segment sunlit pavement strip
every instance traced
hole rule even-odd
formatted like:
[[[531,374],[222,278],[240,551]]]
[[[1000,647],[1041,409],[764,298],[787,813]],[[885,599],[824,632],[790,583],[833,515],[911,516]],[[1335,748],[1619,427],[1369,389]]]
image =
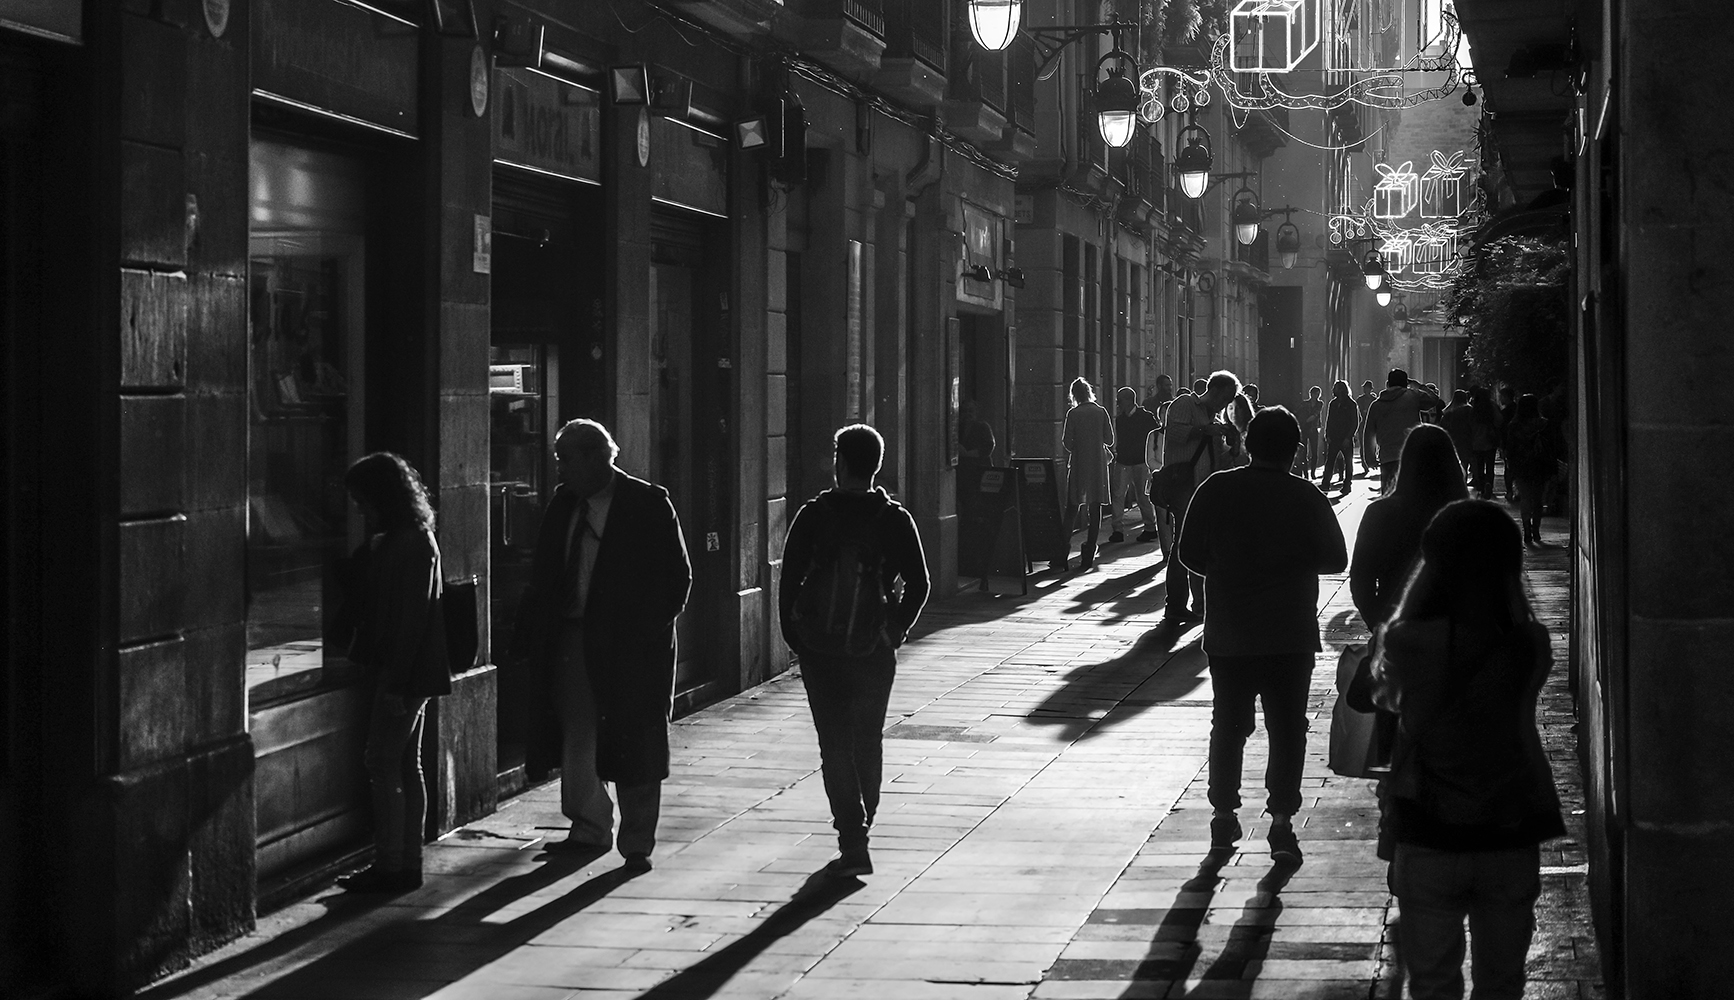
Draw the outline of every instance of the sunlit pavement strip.
[[[1195,628],[1171,651],[1145,637],[1161,614],[1164,574],[1151,545],[1110,545],[1094,572],[1037,578],[1028,600],[967,595],[930,607],[918,640],[903,649],[886,738],[886,791],[872,841],[876,875],[841,884],[811,877],[834,852],[813,734],[799,678],[783,677],[675,724],[675,772],[666,786],[655,871],[628,880],[612,856],[581,864],[541,852],[542,838],[563,836],[557,784],[535,789],[428,849],[426,886],[381,906],[331,890],[261,921],[258,932],[147,992],[150,997],[397,998],[887,998],[1398,997],[1390,926],[1397,916],[1373,848],[1377,814],[1369,782],[1335,778],[1324,767],[1337,647],[1362,638],[1343,576],[1323,581],[1320,607],[1329,647],[1314,674],[1307,806],[1297,819],[1307,862],[1286,880],[1268,863],[1262,817],[1263,729],[1248,743],[1244,849],[1215,875],[1201,869],[1208,842],[1204,777],[1211,691]],[[1548,851],[1531,997],[1600,997],[1585,898],[1581,835]],[[1570,810],[1581,809],[1563,670],[1546,696],[1548,746]],[[1531,581],[1563,662],[1567,564],[1561,547],[1531,557]],[[1360,480],[1338,513],[1350,538],[1368,495]],[[1547,535],[1560,544],[1562,523],[1550,520]]]

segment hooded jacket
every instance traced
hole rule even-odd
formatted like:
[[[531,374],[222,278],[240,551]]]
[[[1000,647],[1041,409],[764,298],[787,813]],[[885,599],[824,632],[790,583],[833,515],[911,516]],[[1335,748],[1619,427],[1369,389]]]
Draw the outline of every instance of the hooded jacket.
[[[1423,422],[1421,414],[1425,411],[1441,408],[1445,405],[1437,396],[1424,390],[1410,387],[1391,387],[1380,393],[1369,407],[1366,422],[1365,437],[1374,443],[1379,463],[1389,463],[1399,461],[1404,440],[1411,429]]]

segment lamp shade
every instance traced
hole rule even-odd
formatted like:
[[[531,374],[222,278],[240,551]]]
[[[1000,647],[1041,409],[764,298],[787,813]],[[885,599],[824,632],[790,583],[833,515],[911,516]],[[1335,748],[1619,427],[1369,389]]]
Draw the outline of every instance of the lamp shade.
[[[1298,227],[1291,222],[1285,221],[1276,231],[1274,241],[1280,264],[1284,269],[1292,269],[1296,264],[1300,247],[1300,235]]]
[[[1385,269],[1380,255],[1375,251],[1367,254],[1364,260],[1362,271],[1367,287],[1371,290],[1377,290],[1385,283]]]
[[[1137,124],[1137,110],[1140,98],[1136,85],[1118,68],[1113,68],[1097,87],[1095,97],[1099,128],[1103,141],[1111,148],[1123,148],[1130,142]]]
[[[1189,125],[1180,133],[1187,138],[1187,143],[1176,156],[1174,166],[1182,193],[1188,198],[1195,200],[1202,197],[1209,185],[1209,172],[1213,164],[1213,158],[1209,143],[1209,134],[1199,126]]]
[[[1375,299],[1380,307],[1389,306],[1392,299],[1392,293],[1388,287],[1380,287],[1375,294]]]
[[[1233,207],[1231,211],[1231,220],[1234,226],[1236,239],[1241,245],[1250,245],[1257,239],[1261,217],[1261,209],[1256,195],[1251,189],[1244,187],[1236,192]]]
[[[1021,24],[1022,0],[968,0],[969,22],[972,34],[979,45],[991,51],[1001,51],[1007,48],[1016,37]]]

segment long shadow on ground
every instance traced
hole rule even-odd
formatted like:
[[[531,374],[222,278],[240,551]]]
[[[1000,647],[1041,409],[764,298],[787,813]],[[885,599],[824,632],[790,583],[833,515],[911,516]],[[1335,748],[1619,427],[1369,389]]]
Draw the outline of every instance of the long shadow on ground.
[[[1059,727],[1058,739],[1068,743],[1100,735],[1154,706],[1181,700],[1199,687],[1208,661],[1195,641],[1176,649],[1177,642],[1189,632],[1160,626],[1145,632],[1125,653],[1108,661],[1082,665],[1067,672],[1059,685],[1026,717],[1031,724]]]

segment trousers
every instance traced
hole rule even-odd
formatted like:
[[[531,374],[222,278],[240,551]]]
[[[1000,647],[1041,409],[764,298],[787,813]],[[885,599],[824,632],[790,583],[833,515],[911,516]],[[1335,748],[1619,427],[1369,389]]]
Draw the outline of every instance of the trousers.
[[[1255,699],[1261,702],[1270,746],[1265,776],[1268,811],[1292,816],[1302,805],[1300,788],[1304,769],[1308,726],[1307,701],[1314,658],[1311,652],[1255,656],[1209,656],[1209,671],[1213,687],[1212,721],[1209,740],[1208,799],[1214,810],[1233,811],[1241,805],[1240,789],[1246,741],[1255,729]]]
[[[885,649],[863,658],[826,657],[801,654],[801,676],[806,690],[821,753],[821,775],[841,847],[865,846],[879,803],[883,772],[883,731],[896,668],[895,650]]]
[[[1123,511],[1127,508],[1126,495],[1129,490],[1141,514],[1145,531],[1154,530],[1156,526],[1155,510],[1147,494],[1149,470],[1146,464],[1126,465],[1115,461],[1109,465],[1111,484],[1110,507],[1114,531],[1120,531]]]
[[[1493,851],[1451,852],[1398,842],[1389,874],[1390,889],[1399,900],[1398,940],[1414,1000],[1461,1000],[1464,994],[1462,968],[1465,951],[1464,922],[1467,917],[1473,942],[1472,967],[1474,1000],[1520,1000],[1524,993],[1527,954],[1534,930],[1534,906],[1541,892],[1539,846]]]
[[[402,698],[394,705],[382,688],[375,692],[363,762],[370,779],[376,864],[381,871],[419,871],[426,816],[426,793],[421,756],[422,733],[427,698]]]
[[[582,626],[568,622],[563,625],[560,637],[560,663],[557,698],[562,737],[561,812],[572,822],[571,837],[603,849],[614,843],[621,854],[651,853],[655,845],[655,833],[660,811],[660,781],[616,786],[620,816],[618,835],[614,835],[614,803],[597,773],[599,710],[584,658]]]
[[[1165,612],[1170,617],[1187,611],[1189,596],[1192,610],[1200,615],[1204,614],[1204,577],[1189,571],[1172,551],[1168,556],[1166,583]],[[1170,510],[1173,520],[1173,538],[1177,542],[1182,532],[1185,515],[1191,503],[1190,496],[1185,503]]]

